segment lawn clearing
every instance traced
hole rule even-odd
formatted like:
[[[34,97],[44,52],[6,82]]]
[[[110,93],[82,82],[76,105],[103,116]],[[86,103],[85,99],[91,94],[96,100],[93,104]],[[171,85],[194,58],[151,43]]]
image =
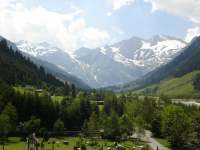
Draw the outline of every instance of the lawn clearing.
[[[20,141],[20,137],[9,137],[9,141],[7,142],[6,140],[4,146],[4,150],[24,150],[25,148],[26,142],[22,141]],[[0,143],[0,149],[3,149],[3,145],[1,140]]]
[[[51,99],[54,101],[58,101],[60,103],[63,99],[65,97],[61,96],[56,96]]]
[[[52,141],[55,141],[54,148],[56,150],[72,150],[75,148],[72,146],[76,145],[76,143],[78,140],[78,138],[66,137],[64,137],[60,138],[51,138],[49,139],[51,143],[50,145],[47,141],[44,142],[45,148],[44,147],[45,150],[48,149],[52,149]],[[26,142],[22,141],[20,141],[20,137],[10,137],[8,142],[5,141],[4,149],[7,150],[20,150],[25,149]],[[112,143],[116,141],[110,140],[107,141],[107,145],[106,147],[103,139],[97,139],[98,144],[96,148],[93,147],[95,146],[90,146],[86,144],[87,150],[97,150],[103,146],[103,150],[107,150],[107,146],[114,146]],[[127,150],[129,150],[129,146],[130,148],[130,150],[134,147],[136,147],[136,149],[134,150],[140,150],[142,149],[137,147],[147,143],[141,142],[137,143],[132,140],[128,140],[125,142],[125,146]],[[0,141],[0,149],[3,149],[2,141]],[[63,142],[64,141],[68,141],[69,143],[68,145],[64,145]],[[117,144],[120,145],[124,146],[124,142],[123,141],[119,143]],[[41,136],[39,139],[39,142],[40,144],[43,139]],[[85,142],[91,142],[90,139],[86,139]],[[43,148],[39,147],[38,150],[42,150],[44,149]],[[55,142],[61,142],[58,144]],[[151,147],[150,150],[152,150]]]

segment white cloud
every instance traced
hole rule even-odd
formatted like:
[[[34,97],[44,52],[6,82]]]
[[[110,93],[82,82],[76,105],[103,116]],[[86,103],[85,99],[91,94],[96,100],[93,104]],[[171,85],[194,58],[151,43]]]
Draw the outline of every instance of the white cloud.
[[[86,28],[86,24],[84,19],[80,18],[74,21],[74,17],[84,13],[82,10],[77,9],[72,13],[61,14],[54,12],[50,12],[41,7],[36,7],[28,9],[21,3],[16,4],[12,4],[12,9],[4,8],[0,9],[0,35],[14,42],[17,42],[21,40],[25,40],[29,41],[33,43],[37,43],[46,42],[63,49],[64,51],[72,52],[78,48],[78,41],[85,42],[85,46],[90,47],[97,46],[106,39],[110,36],[104,31],[100,31],[97,29],[90,28]],[[67,26],[63,23],[68,22],[71,24]]]
[[[110,43],[112,44],[113,43],[118,39],[116,38],[114,39],[112,39]]]
[[[69,4],[71,9],[78,10],[73,4],[72,0],[71,2],[66,2],[66,4]]]
[[[105,39],[109,39],[110,37],[107,32],[103,31],[99,31],[97,28],[95,29],[92,27],[88,28],[87,27],[84,31],[83,29],[83,35],[81,39],[82,42],[85,42],[85,45],[84,46],[89,48],[96,47],[101,43],[104,42]]]
[[[135,0],[108,0],[109,3],[112,3],[114,11],[115,10],[119,9],[123,6],[130,5],[132,1],[133,2]]]
[[[0,3],[0,9],[6,7],[10,5],[10,2],[16,1],[18,0],[1,0]]]
[[[191,29],[191,28],[186,31],[188,32],[186,37],[185,40],[185,41],[189,43],[195,36],[200,36],[200,28],[198,27],[193,28],[195,29]]]
[[[200,8],[200,1],[198,0],[145,0],[143,1],[152,3],[152,12],[159,10],[166,11],[169,13],[171,13],[185,17],[187,17],[192,21],[196,23],[200,23],[200,12],[199,14]]]
[[[109,12],[108,11],[107,16],[111,16],[112,18],[112,14],[113,13]]]
[[[116,31],[120,34],[124,34],[126,33],[120,30],[120,29],[116,27],[112,27],[113,31],[116,32]]]

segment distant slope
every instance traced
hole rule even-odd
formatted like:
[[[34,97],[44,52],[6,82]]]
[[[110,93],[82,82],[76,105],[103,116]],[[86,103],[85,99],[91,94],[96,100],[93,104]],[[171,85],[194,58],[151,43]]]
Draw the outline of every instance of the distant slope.
[[[179,78],[171,78],[167,80],[165,80],[157,84],[141,89],[133,92],[133,93],[137,94],[141,95],[140,94],[144,95],[145,94],[155,94],[153,95],[158,96],[162,94],[162,93],[169,96],[174,97],[178,97],[179,94],[180,96],[180,97],[184,95],[194,94],[196,93],[194,89],[193,80],[200,71],[199,69],[198,71],[194,71],[183,76]]]
[[[153,71],[149,73],[140,79],[125,84],[126,87],[130,87],[132,86],[134,87],[129,89],[132,91],[134,91],[145,88],[146,87],[151,86],[160,82],[170,77],[174,77],[176,78],[181,77],[191,72],[196,70],[200,70],[200,37],[194,39],[190,45],[186,48],[184,52],[183,52],[178,56],[176,57],[170,62],[164,66],[159,68],[155,71]]]
[[[49,62],[45,61],[42,60],[35,57],[29,55],[24,52],[21,52],[24,56],[29,57],[31,61],[32,61],[37,64],[36,65],[40,66],[40,65],[44,66],[45,71],[49,73],[51,73],[57,77],[65,81],[68,81],[71,86],[72,83],[75,84],[76,88],[87,89],[91,89],[91,87],[86,84],[80,79],[75,76],[71,75],[67,73],[61,69],[59,68],[55,65]]]

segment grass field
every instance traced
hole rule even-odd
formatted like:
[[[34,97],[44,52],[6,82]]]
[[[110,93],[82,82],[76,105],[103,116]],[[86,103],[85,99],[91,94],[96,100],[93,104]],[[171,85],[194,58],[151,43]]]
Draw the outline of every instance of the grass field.
[[[61,102],[62,101],[64,97],[62,96],[56,96],[51,99],[54,101],[58,100],[56,101]]]
[[[5,140],[4,150],[24,150],[25,148],[26,142],[24,142],[20,141],[20,137],[10,137],[9,140],[9,142],[6,142]],[[0,149],[3,149],[3,145],[1,140],[0,143]]]
[[[32,87],[33,86],[26,85],[26,87],[22,87],[20,86],[16,87],[12,87],[16,90],[14,91],[18,91],[22,94],[25,92],[33,92],[37,89]],[[40,95],[41,95],[41,93],[37,93]]]
[[[73,146],[76,145],[76,141],[78,141],[78,139],[76,138],[71,138],[65,137],[67,138],[50,138],[50,142],[52,143],[52,141],[59,142],[60,142],[59,147],[55,142],[54,146],[54,149],[57,150],[73,150]],[[21,142],[19,137],[10,137],[8,142],[5,141],[5,144],[4,149],[7,150],[24,150],[25,148],[26,142]],[[127,147],[127,150],[129,150],[128,148],[130,147],[130,150],[134,147],[136,147],[136,149],[134,150],[140,150],[142,149],[137,147],[139,146],[145,144],[147,144],[142,142],[137,143],[132,141],[126,141],[124,146],[124,142],[118,143],[120,145]],[[98,148],[95,148],[92,146],[87,145],[87,150],[97,150],[103,146],[103,150],[107,150],[107,148],[104,143],[104,140],[98,139],[100,140],[97,140],[99,146],[96,147]],[[45,148],[43,149],[52,149],[52,144],[48,144],[47,142],[44,142]],[[113,142],[115,142],[110,140],[108,141],[107,142],[107,146],[113,146]],[[66,140],[70,143],[68,145],[64,145],[62,141],[64,140],[65,142]],[[3,149],[3,146],[1,142],[0,143],[0,149]],[[40,144],[43,138],[39,138],[39,142]],[[86,139],[86,142],[90,142],[90,140],[88,139]],[[37,149],[40,150],[42,150],[42,148]],[[151,147],[150,150],[152,150]]]
[[[143,89],[132,92],[132,93],[136,94],[140,94],[147,89],[152,89],[156,86],[158,86],[158,89],[156,94],[153,95],[158,96],[162,93],[166,95],[181,94],[185,93],[189,93],[194,92],[194,87],[192,83],[192,79],[196,76],[197,73],[200,73],[200,71],[199,70],[190,73],[186,75],[181,77],[182,78],[172,78],[168,80],[163,81],[159,84],[154,85]]]

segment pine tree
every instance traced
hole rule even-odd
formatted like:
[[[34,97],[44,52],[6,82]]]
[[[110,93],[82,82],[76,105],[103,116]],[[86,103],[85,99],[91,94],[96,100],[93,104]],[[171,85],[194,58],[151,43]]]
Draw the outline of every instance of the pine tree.
[[[71,86],[72,98],[76,98],[76,92],[75,85],[73,83]]]
[[[63,91],[63,95],[68,97],[70,92],[70,88],[66,80],[65,82],[63,90],[65,91]]]

